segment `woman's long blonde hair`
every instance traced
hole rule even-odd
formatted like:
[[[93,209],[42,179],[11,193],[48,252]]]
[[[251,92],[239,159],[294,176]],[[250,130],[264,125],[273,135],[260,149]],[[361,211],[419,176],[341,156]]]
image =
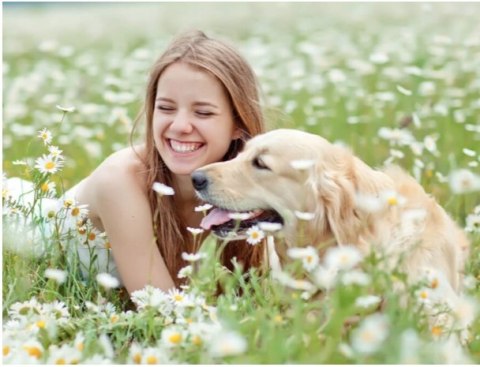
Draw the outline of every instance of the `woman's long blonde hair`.
[[[232,47],[222,41],[210,38],[200,31],[195,31],[184,34],[173,40],[153,66],[147,87],[144,111],[146,122],[146,150],[145,163],[147,170],[147,177],[146,188],[149,195],[149,201],[156,230],[157,245],[169,271],[177,286],[180,284],[177,274],[181,267],[186,265],[181,256],[182,252],[195,252],[192,236],[181,221],[180,215],[175,208],[175,196],[158,196],[151,188],[154,182],[160,182],[173,187],[171,171],[165,165],[154,144],[152,123],[155,105],[156,92],[158,81],[164,70],[174,62],[183,62],[209,72],[221,82],[230,101],[235,124],[243,131],[244,139],[233,140],[223,160],[234,158],[244,146],[244,140],[264,131],[264,122],[260,104],[258,84],[254,73],[246,60]],[[263,251],[262,246],[252,247],[244,241],[234,241],[227,245],[222,255],[223,265],[231,267],[230,259],[235,256],[239,262],[243,263],[244,269],[259,265]]]

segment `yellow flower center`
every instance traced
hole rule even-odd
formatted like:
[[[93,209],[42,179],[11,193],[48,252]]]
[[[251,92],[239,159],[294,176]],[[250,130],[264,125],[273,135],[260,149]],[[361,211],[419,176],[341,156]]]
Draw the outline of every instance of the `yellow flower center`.
[[[49,188],[49,184],[46,182],[47,183],[43,183],[41,186],[41,191],[43,192],[47,192]]]
[[[433,279],[430,285],[430,287],[434,289],[438,287],[439,283],[438,279],[434,278],[436,279]]]
[[[182,335],[179,333],[175,333],[171,335],[170,335],[168,339],[172,344],[179,344],[182,340]]]
[[[146,360],[147,364],[157,364],[158,360],[157,357],[153,356],[148,356]]]
[[[54,169],[56,165],[55,162],[51,161],[47,161],[49,162],[46,162],[44,168],[45,166],[45,169],[49,170]]]
[[[119,316],[115,314],[113,314],[112,316],[111,314],[110,320],[113,324],[114,323],[118,321],[119,320]]]
[[[78,228],[79,235],[80,234],[82,235],[86,233],[86,229],[82,227]]]
[[[134,363],[136,364],[140,364],[141,362],[141,355],[140,353],[136,353],[133,357],[133,359],[132,357]]]
[[[59,365],[63,365],[67,363],[66,362],[64,358],[60,358],[56,360],[55,363],[55,364]]]
[[[192,343],[197,346],[201,346],[203,342],[200,336],[196,335],[195,334],[192,338]]]
[[[84,348],[84,346],[83,342],[79,342],[78,344],[77,342],[76,349],[81,352],[82,352]]]
[[[178,294],[177,293],[174,297],[174,300],[179,302],[183,300],[184,298],[182,295]]]
[[[310,255],[306,257],[306,261],[307,263],[311,263],[313,260],[313,256]]]
[[[437,336],[441,336],[442,332],[442,327],[440,326],[433,326],[431,330],[432,335]]]
[[[73,201],[70,199],[68,199],[64,201],[64,205],[67,209],[68,208],[73,205]]]
[[[254,232],[251,233],[251,238],[254,239],[258,239],[259,237],[259,233],[254,231]]]
[[[74,207],[71,212],[72,217],[73,216],[75,216],[79,215],[80,211],[81,210],[77,207]]]
[[[421,293],[420,291],[420,298],[425,299],[429,298],[428,297],[428,293],[426,291],[422,291]]]
[[[283,322],[283,317],[280,315],[275,315],[273,319],[276,324],[279,324]]]
[[[96,236],[97,235],[93,232],[91,232],[90,234],[89,232],[88,239],[88,240],[92,241],[95,240]]]
[[[396,197],[389,197],[387,200],[388,205],[393,206],[397,205],[398,203],[398,201]]]
[[[3,356],[5,356],[9,355],[11,350],[9,346],[4,346],[3,349]]]
[[[38,359],[39,358],[42,356],[42,352],[39,347],[33,346],[25,346],[24,349],[29,355]]]
[[[106,250],[107,249],[111,249],[111,243],[109,242],[105,242],[104,246]]]
[[[41,328],[45,328],[46,324],[44,320],[40,320],[36,322],[37,327]]]

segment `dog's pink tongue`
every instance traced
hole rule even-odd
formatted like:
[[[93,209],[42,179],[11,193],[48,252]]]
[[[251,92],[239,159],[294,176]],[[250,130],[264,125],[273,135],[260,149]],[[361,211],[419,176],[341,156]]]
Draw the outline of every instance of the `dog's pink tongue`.
[[[213,208],[208,214],[208,215],[203,218],[200,224],[200,225],[203,229],[208,230],[213,226],[215,225],[219,225],[227,222],[231,220],[230,216],[229,215],[230,212],[222,209],[217,208]]]

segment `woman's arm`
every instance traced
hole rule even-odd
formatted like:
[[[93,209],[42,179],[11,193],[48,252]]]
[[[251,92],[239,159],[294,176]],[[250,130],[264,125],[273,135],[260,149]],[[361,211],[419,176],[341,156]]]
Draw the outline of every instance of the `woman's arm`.
[[[100,219],[111,244],[114,259],[123,282],[129,294],[149,284],[165,291],[174,287],[174,283],[155,242],[151,213],[147,195],[142,188],[141,176],[131,170],[112,166],[97,170],[89,179],[88,185],[94,193],[90,199],[94,204],[96,213]]]

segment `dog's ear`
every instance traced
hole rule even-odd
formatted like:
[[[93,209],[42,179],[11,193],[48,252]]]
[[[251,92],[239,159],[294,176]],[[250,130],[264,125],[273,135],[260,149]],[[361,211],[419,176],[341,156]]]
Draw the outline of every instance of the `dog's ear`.
[[[356,209],[356,192],[371,193],[379,193],[382,179],[381,173],[372,169],[346,149],[333,145],[333,149],[316,164],[313,179],[319,202],[318,209],[320,211],[319,216],[323,218],[323,227],[327,226],[339,244],[360,244],[361,235],[366,225],[364,215]]]

